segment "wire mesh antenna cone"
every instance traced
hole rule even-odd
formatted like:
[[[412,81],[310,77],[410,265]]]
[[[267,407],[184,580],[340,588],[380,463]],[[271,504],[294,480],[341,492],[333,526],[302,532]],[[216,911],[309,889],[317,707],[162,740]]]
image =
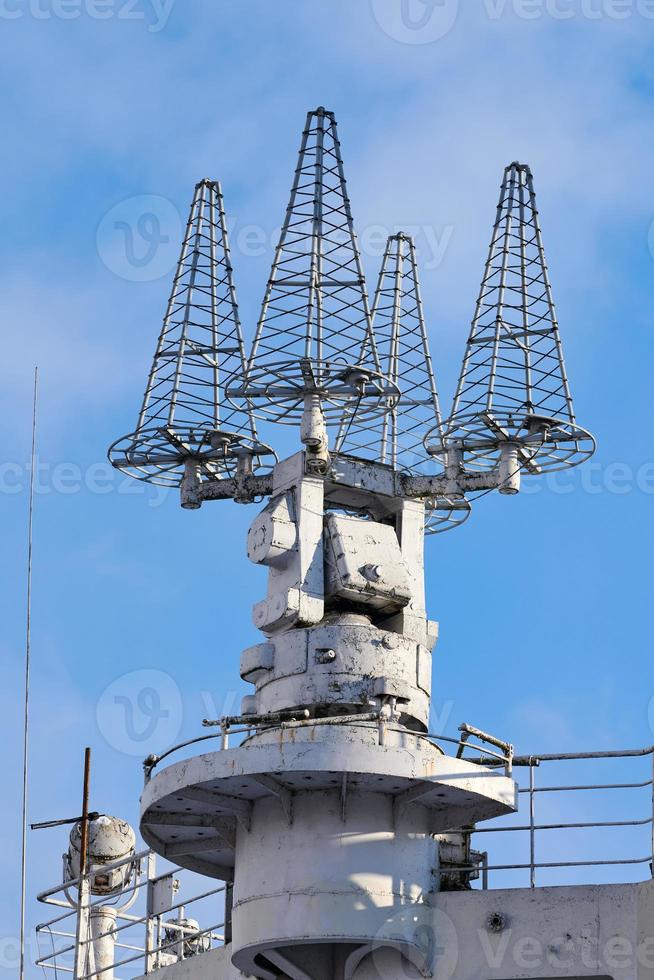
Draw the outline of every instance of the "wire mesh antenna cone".
[[[435,456],[456,446],[463,451],[466,464],[475,469],[485,469],[496,465],[502,441],[519,441],[520,465],[528,472],[541,472],[575,465],[592,454],[595,446],[592,436],[576,424],[544,253],[531,171],[529,166],[515,162],[505,168],[489,252],[451,414],[443,435],[433,429],[426,443]]]
[[[372,316],[379,358],[384,376],[399,390],[399,401],[393,400],[386,414],[378,418],[360,417],[346,410],[336,442],[337,451],[360,458],[381,462],[410,474],[426,474],[432,469],[433,463],[424,446],[425,433],[429,430],[443,434],[438,394],[426,328],[420,289],[415,246],[411,237],[401,232],[388,237],[372,306]],[[429,503],[426,531],[445,530],[460,523],[469,516],[470,508],[466,500],[439,498]]]
[[[246,372],[229,383],[228,397],[237,406],[251,405],[255,413],[272,421],[295,423],[301,418],[307,394],[319,394],[326,419],[339,419],[345,404],[355,403],[360,413],[385,412],[387,400],[397,391],[382,378],[374,339],[363,271],[347,192],[334,113],[321,108],[308,113],[289,202],[274,259]]]
[[[196,185],[176,273],[136,429],[110,447],[109,455],[113,465],[141,479],[168,486],[180,486],[188,461],[195,461],[206,476],[223,477],[232,473],[240,456],[250,455],[255,470],[269,450],[259,442],[253,418],[246,408],[236,409],[223,398],[226,377],[245,368],[245,354],[231,266],[222,193],[218,182],[206,179]]]

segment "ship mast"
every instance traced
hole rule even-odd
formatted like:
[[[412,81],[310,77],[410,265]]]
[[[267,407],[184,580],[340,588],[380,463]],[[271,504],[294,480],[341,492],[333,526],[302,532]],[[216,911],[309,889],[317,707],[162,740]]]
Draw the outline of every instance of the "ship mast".
[[[442,419],[421,296],[415,247],[409,236],[398,232],[387,243],[372,307],[369,303],[334,114],[321,107],[307,115],[289,201],[249,356],[244,354],[220,188],[215,180],[197,184],[180,260],[137,427],[110,450],[113,464],[139,478],[179,486],[182,506],[193,510],[214,499],[264,503],[247,533],[247,556],[267,573],[267,586],[252,610],[261,641],[242,652],[240,676],[253,687],[237,716],[204,721],[222,735],[221,749],[160,768],[157,756],[147,760],[140,833],[162,857],[233,886],[231,960],[237,971],[265,980],[362,980],[392,961],[404,976],[432,976],[433,952],[420,941],[420,924],[430,922],[430,902],[442,886],[439,840],[460,841],[466,875],[465,827],[517,809],[511,746],[471,728],[466,733],[484,741],[482,760],[447,756],[428,735],[433,651],[439,629],[427,614],[424,575],[424,532],[454,529],[470,514],[469,497],[518,493],[521,479],[583,461],[594,449],[593,439],[575,420],[541,238],[530,169],[516,162],[506,168],[487,262],[452,411]],[[297,428],[297,450],[280,461],[258,434],[255,418],[273,447],[280,423]]]

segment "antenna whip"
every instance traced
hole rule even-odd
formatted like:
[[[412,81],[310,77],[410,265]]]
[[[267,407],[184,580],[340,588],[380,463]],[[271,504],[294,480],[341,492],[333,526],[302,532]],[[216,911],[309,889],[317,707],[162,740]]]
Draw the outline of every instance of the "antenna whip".
[[[30,662],[32,565],[34,490],[38,381],[38,366],[34,367],[32,428],[28,521],[27,596],[26,603],[25,673],[24,703],[23,756],[22,817],[21,874],[20,923],[20,957],[19,980],[24,980],[25,960],[25,925],[26,879],[27,822],[28,756]]]

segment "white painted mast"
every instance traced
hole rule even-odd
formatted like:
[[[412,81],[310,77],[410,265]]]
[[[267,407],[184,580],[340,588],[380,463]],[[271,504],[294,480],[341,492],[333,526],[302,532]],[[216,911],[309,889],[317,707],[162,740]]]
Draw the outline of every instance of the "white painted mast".
[[[529,172],[518,164],[508,168],[505,182],[520,178],[519,211],[502,201],[482,294],[497,286],[497,311],[489,361],[476,314],[452,421],[442,423],[420,294],[415,249],[406,235],[389,240],[371,315],[352,216],[334,114],[321,107],[307,116],[290,198],[250,355],[216,398],[247,418],[298,426],[302,450],[256,473],[254,448],[242,443],[238,468],[221,472],[205,449],[207,439],[184,439],[184,479],[179,481],[183,506],[196,508],[209,499],[268,500],[248,532],[247,557],[268,571],[267,593],[253,606],[253,620],[263,639],[241,655],[241,677],[253,686],[238,717],[206,721],[222,730],[222,749],[159,770],[156,757],[147,761],[140,832],[155,852],[192,870],[232,884],[231,962],[241,973],[267,980],[361,980],[393,955],[406,975],[431,976],[429,956],[416,939],[415,921],[429,921],[432,899],[441,889],[440,842],[460,848],[462,883],[475,873],[462,829],[517,808],[511,747],[486,735],[486,757],[500,766],[446,756],[428,736],[432,653],[438,630],[425,611],[424,530],[454,528],[469,512],[466,493],[519,491],[520,470],[535,474],[544,468],[534,458],[578,463],[577,445],[586,435],[574,423],[566,378],[566,419],[552,418],[547,398],[554,369],[543,374],[537,354],[552,307],[548,282],[543,280],[545,314],[535,322],[532,291],[542,288],[529,263],[544,264]],[[508,347],[519,349],[526,400],[509,416],[495,411]],[[517,289],[523,309],[519,335],[508,326],[509,288]],[[489,393],[459,421],[469,384]],[[240,746],[228,748],[229,733],[236,728],[247,736]],[[185,330],[179,332],[177,359],[186,357]],[[555,332],[558,374],[565,379],[560,344]],[[131,443],[141,452],[143,415]],[[130,448],[125,459],[114,455],[116,466],[130,469]],[[487,374],[470,367],[480,356]],[[513,235],[522,245],[516,261]]]
[[[236,716],[205,720],[208,751],[177,762],[175,752],[202,740],[198,738],[146,759],[140,830],[151,850],[146,871],[131,852],[115,868],[147,889],[145,966],[168,980],[253,977],[263,980],[370,980],[438,975],[439,948],[449,949],[443,896],[466,891],[483,870],[484,857],[469,844],[476,825],[518,809],[512,745],[466,724],[453,756],[429,729],[433,659],[439,626],[428,616],[424,575],[424,532],[456,528],[470,512],[467,496],[519,492],[521,477],[580,462],[594,450],[593,438],[576,424],[547,275],[530,170],[512,163],[505,173],[489,257],[452,414],[442,420],[412,241],[401,233],[388,240],[372,311],[369,305],[334,113],[320,107],[307,115],[289,202],[249,357],[244,352],[219,184],[205,179],[196,188],[177,273],[136,429],[111,447],[113,465],[142,479],[179,487],[182,506],[194,510],[213,499],[260,505],[247,536],[247,556],[267,573],[266,586],[252,610],[260,641],[241,653],[240,677],[252,687]],[[210,948],[213,931],[196,929],[169,889],[160,904],[153,856],[224,884],[227,896],[223,949],[219,960]],[[112,975],[113,963],[104,961],[113,927],[94,871],[85,888],[100,895],[98,908],[85,911],[97,927],[86,944],[100,959],[73,980]],[[261,440],[255,418],[273,445],[279,423],[296,427],[297,449],[282,460]],[[152,923],[174,909],[178,918],[164,923],[173,940],[157,946]],[[533,781],[530,785],[531,884],[535,884]],[[502,932],[508,918],[499,910],[486,918],[488,931]]]

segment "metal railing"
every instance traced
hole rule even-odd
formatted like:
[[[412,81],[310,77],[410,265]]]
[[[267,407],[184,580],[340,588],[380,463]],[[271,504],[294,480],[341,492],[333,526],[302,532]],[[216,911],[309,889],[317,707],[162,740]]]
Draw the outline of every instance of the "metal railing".
[[[253,735],[276,731],[281,732],[309,728],[344,726],[377,731],[380,744],[384,744],[388,730],[407,734],[407,729],[403,726],[392,723],[381,709],[319,718],[298,717],[283,721],[245,724],[239,718],[224,718],[213,721],[204,720],[203,725],[217,727],[221,731],[186,740],[170,747],[160,755],[149,755],[143,763],[146,784],[160,763],[176,753],[205,741],[219,739],[219,751],[230,749],[230,737],[241,737],[246,740]],[[458,727],[462,737],[456,739],[437,733],[410,731],[413,736],[427,739],[440,747],[440,742],[457,747],[456,758],[461,758],[465,750],[476,752],[476,757],[472,761],[503,767],[506,775],[511,775],[513,763],[513,745],[467,724],[463,724]],[[482,745],[472,742],[470,738],[476,738]]]
[[[445,864],[440,873],[486,888],[521,887],[642,880],[654,874],[654,746],[628,750],[514,756],[512,746],[468,726],[461,726],[461,739],[432,735],[421,736],[456,748],[456,756],[516,779],[520,804],[517,813],[489,820],[478,826],[458,829],[468,846],[463,848],[466,864]],[[83,878],[64,882],[38,896],[40,902],[59,908],[59,915],[37,926],[37,936],[51,947],[42,951],[36,965],[81,979],[129,980],[226,942],[225,885],[207,888],[207,879],[166,862],[159,871],[154,853],[148,850],[102,868],[104,872],[129,866],[126,885],[116,896],[90,896],[93,867]],[[102,940],[111,941],[111,960],[102,958]],[[215,923],[200,928],[193,920]]]
[[[519,800],[526,802],[527,821],[501,817],[470,830],[474,841],[493,839],[493,854],[504,853],[514,856],[520,845],[525,852],[525,861],[512,860],[487,862],[488,844],[484,846],[482,869],[486,887],[492,875],[494,887],[511,887],[525,883],[532,888],[544,884],[582,883],[578,870],[585,869],[584,879],[624,880],[618,869],[639,867],[647,871],[640,878],[654,876],[654,745],[640,749],[571,753],[553,753],[513,757],[513,775],[518,783]],[[622,772],[626,759],[641,764],[634,778],[626,779],[620,774],[612,780],[600,775],[579,781],[578,771],[606,769],[614,760],[620,760]],[[554,773],[553,780],[536,781],[542,769]],[[566,779],[566,772],[576,763],[577,778]],[[523,880],[516,880],[515,872],[523,872]],[[639,808],[635,813],[632,803],[635,797]],[[612,839],[611,831],[624,831]],[[634,850],[621,854],[622,847]],[[518,817],[526,810],[520,805]]]
[[[71,974],[74,980],[127,980],[224,944],[225,913],[224,884],[207,889],[207,879],[169,863],[162,872],[157,870],[157,857],[151,850],[145,851],[101,867],[103,874],[120,869],[125,871],[125,885],[113,894],[92,896],[91,886],[98,869],[91,868],[83,877],[65,881],[39,894],[38,901],[62,910],[59,915],[36,926],[39,955],[35,965],[56,974]],[[195,918],[214,922],[209,926],[199,927]],[[41,950],[45,939],[50,949]]]

